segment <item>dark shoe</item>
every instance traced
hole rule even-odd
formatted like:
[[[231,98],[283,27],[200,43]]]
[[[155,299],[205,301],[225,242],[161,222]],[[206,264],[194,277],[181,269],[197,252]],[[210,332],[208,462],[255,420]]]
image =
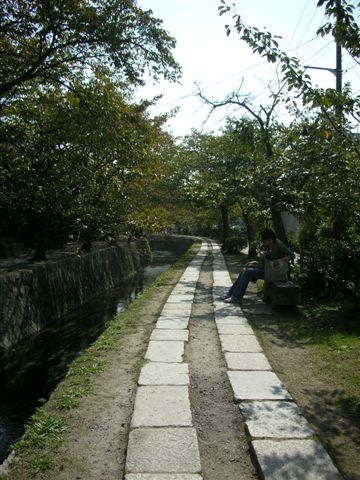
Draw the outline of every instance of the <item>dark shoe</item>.
[[[220,299],[225,301],[231,298],[231,295],[228,294],[224,296],[219,297],[222,298]]]

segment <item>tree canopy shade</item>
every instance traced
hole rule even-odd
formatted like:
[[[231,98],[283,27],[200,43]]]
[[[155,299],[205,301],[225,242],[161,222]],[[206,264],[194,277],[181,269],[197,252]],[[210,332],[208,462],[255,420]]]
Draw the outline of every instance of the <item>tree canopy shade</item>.
[[[153,17],[152,12],[140,10],[135,0],[3,0],[0,5],[0,96],[6,95],[29,80],[35,79],[43,84],[66,81],[85,69],[92,67],[100,62],[108,67],[110,71],[120,79],[136,84],[143,83],[142,76],[147,68],[154,79],[162,76],[171,80],[176,80],[181,70],[171,54],[176,42],[162,27],[162,21]]]
[[[155,80],[161,76],[175,82],[180,74],[180,68],[172,56],[175,41],[151,12],[142,10],[134,0],[5,0],[0,3],[0,237],[10,235],[23,240],[34,238],[38,257],[45,257],[47,236],[64,239],[80,233],[90,239],[106,238],[115,240],[121,232],[125,233],[131,207],[140,203],[141,193],[136,188],[143,176],[151,180],[149,172],[161,167],[156,153],[163,140],[162,124],[166,118],[150,118],[146,110],[151,102],[133,103],[132,92],[134,86],[142,84],[145,72]]]
[[[156,151],[162,139],[161,118],[150,120],[146,112],[147,104],[129,104],[113,83],[104,75],[83,84],[74,85],[74,89],[63,92],[61,88],[42,91],[35,88],[31,95],[3,107],[3,113],[8,120],[0,130],[2,137],[10,139],[0,152],[0,233],[30,237],[34,233],[46,238],[46,232],[51,233],[62,231],[68,233],[80,232],[89,239],[100,238],[116,239],[124,229],[125,219],[136,197],[142,194],[134,190],[134,183],[151,169],[155,170],[158,164]]]

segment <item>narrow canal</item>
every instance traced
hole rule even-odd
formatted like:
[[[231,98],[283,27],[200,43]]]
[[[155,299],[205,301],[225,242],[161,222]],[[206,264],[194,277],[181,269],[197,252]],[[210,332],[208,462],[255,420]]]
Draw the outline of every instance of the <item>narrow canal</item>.
[[[167,251],[154,251],[154,260],[137,278],[96,298],[55,323],[35,337],[25,341],[0,359],[0,465],[7,457],[11,444],[23,435],[26,422],[40,404],[47,399],[57,384],[66,374],[69,363],[103,332],[108,322],[118,313],[124,311],[127,307],[156,277],[170,266],[177,258],[174,253]]]

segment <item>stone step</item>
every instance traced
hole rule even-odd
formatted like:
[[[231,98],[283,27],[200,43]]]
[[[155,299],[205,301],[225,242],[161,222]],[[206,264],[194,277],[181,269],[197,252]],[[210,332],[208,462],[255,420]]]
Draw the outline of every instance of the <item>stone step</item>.
[[[223,352],[246,352],[257,353],[262,352],[262,349],[254,334],[250,335],[220,335],[221,348]]]
[[[268,371],[272,369],[266,357],[263,353],[254,353],[248,352],[244,353],[238,352],[225,352],[225,358],[228,370],[244,370],[255,371],[253,370]]]
[[[172,330],[172,329],[176,330],[187,329],[189,321],[189,317],[183,318],[182,316],[181,318],[171,317],[165,318],[167,317],[159,317],[159,319],[156,324],[156,328],[159,329]]]
[[[189,397],[187,386],[140,386],[137,391],[134,410],[131,425],[132,428],[148,427],[188,427],[192,426],[192,422]]]
[[[234,324],[227,325],[221,324],[217,326],[218,332],[221,335],[254,335],[254,333],[250,325],[245,324],[241,325],[232,325]]]
[[[154,362],[177,363],[183,361],[184,349],[184,341],[150,341],[147,352],[146,351],[145,359]]]
[[[135,429],[130,432],[126,462],[126,473],[183,473],[190,474],[201,473],[201,468],[197,437],[195,429],[191,427],[179,428],[166,427],[162,428],[139,428]]]
[[[315,435],[315,432],[311,429],[295,403],[286,401],[255,401],[251,402],[244,402],[240,404],[239,408],[245,420],[246,427],[250,436],[254,439],[259,438],[293,438],[307,438]]]
[[[150,340],[163,341],[188,341],[189,333],[186,329],[178,329],[180,330],[172,329],[168,329],[170,330],[155,328],[152,333],[150,339]]]
[[[149,362],[142,367],[138,381],[139,385],[189,385],[189,371],[188,364],[184,363],[171,363]]]
[[[307,440],[256,440],[252,442],[252,448],[256,456],[260,469],[265,480],[342,480],[342,477],[334,465],[328,454],[319,442],[314,440],[309,439]]]

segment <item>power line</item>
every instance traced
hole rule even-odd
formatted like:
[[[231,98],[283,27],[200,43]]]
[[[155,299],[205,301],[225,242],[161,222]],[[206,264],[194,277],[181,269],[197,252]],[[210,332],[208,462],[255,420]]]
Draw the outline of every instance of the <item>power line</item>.
[[[252,66],[240,71],[233,74],[217,81],[202,88],[204,91],[212,87],[222,83],[230,79],[245,73],[251,70],[260,66],[268,63],[267,59],[260,62]],[[148,110],[153,111],[167,106],[182,100],[195,96],[198,92],[193,91],[185,95],[178,97],[173,100],[171,100],[165,104],[157,105]],[[285,52],[288,53],[304,46],[314,41],[317,37],[315,36],[297,47],[293,47]]]
[[[350,66],[350,67],[345,70],[344,69],[344,73],[346,73],[353,70],[356,75],[360,77],[359,73],[355,70],[354,69],[357,67],[359,67],[359,64],[355,62],[355,63]]]
[[[308,29],[311,24],[316,12],[317,8],[316,8],[313,16],[302,38],[304,37]],[[304,56],[305,56],[309,49],[310,45],[309,44],[303,53],[300,59],[301,60],[302,60]],[[319,30],[323,24],[323,23],[326,18],[325,14],[317,30]],[[315,35],[314,39],[319,38],[317,37],[319,36]],[[300,48],[299,46],[298,48]]]
[[[309,28],[312,23],[317,11],[318,7],[316,6],[312,16],[302,36],[300,40],[299,41],[299,45],[300,45],[304,38]],[[301,46],[297,47],[300,48],[300,47]]]
[[[268,63],[266,59],[263,61],[258,63],[252,66],[231,75],[217,81],[202,88],[204,89],[201,90],[206,90],[212,87],[222,83],[230,79],[245,73],[264,64]],[[179,97],[164,104],[156,106],[150,109],[152,111],[172,104],[185,99],[196,95],[198,93],[195,91],[190,92],[190,93],[183,96]]]
[[[288,42],[286,47],[286,51],[288,49],[293,39],[298,28],[303,17],[309,2],[309,0],[306,0],[306,2],[301,14],[294,29],[289,41]],[[301,44],[301,41],[300,42]]]
[[[333,40],[332,40],[326,44],[326,45],[321,48],[316,52],[306,59],[302,61],[304,62],[304,63],[309,61],[311,59],[316,56],[322,51],[326,49],[328,47],[333,43]]]

